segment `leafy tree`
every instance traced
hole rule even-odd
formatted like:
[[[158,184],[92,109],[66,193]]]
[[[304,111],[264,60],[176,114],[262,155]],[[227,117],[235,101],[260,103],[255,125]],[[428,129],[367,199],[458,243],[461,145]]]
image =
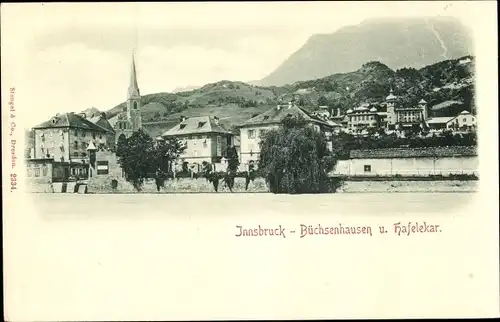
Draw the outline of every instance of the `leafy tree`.
[[[129,138],[124,140],[120,138],[122,142],[117,154],[121,166],[125,173],[126,180],[132,183],[135,189],[140,191],[145,179],[154,176],[158,183],[162,183],[166,177],[166,173],[170,171],[170,166],[173,160],[177,159],[184,148],[177,140],[154,141],[149,135],[142,130],[133,133]]]
[[[325,136],[308,125],[303,118],[288,117],[283,120],[281,128],[267,132],[260,144],[261,152],[258,169],[269,185],[271,192],[276,193],[319,193],[332,191],[331,181],[327,174],[336,166],[336,160],[331,154],[327,147]]]
[[[122,134],[118,137],[117,145],[116,154],[118,157],[121,157],[124,153],[126,149],[127,141],[126,135]]]
[[[228,172],[237,172],[239,164],[240,164],[238,157],[238,154],[236,149],[234,146],[230,146],[229,148],[228,146],[226,153],[226,157],[228,164]]]

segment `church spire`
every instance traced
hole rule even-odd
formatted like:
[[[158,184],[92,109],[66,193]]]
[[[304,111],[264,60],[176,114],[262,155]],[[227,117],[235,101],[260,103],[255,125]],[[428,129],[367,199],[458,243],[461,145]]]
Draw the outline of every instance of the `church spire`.
[[[131,68],[130,81],[128,91],[128,97],[129,99],[135,97],[140,96],[140,94],[137,81],[136,71],[134,53],[132,53],[132,61]]]

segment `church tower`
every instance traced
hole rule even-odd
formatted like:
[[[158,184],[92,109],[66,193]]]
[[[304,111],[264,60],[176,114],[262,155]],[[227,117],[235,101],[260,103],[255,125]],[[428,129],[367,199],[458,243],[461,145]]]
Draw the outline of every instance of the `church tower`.
[[[132,62],[130,79],[130,83],[128,88],[127,105],[127,118],[130,122],[132,133],[142,128],[141,105],[141,99],[137,81],[135,62],[134,55],[132,55]]]
[[[135,132],[142,128],[141,103],[141,99],[137,79],[134,55],[132,55],[131,71],[126,104],[118,115],[117,120],[114,127],[115,131],[116,143],[122,135],[123,137],[128,138]]]
[[[392,88],[390,90],[390,94],[386,97],[387,107],[387,116],[388,116],[387,120],[388,120],[387,124],[389,128],[394,126],[397,122],[397,117],[395,109],[396,108],[396,104],[397,96],[394,95]]]

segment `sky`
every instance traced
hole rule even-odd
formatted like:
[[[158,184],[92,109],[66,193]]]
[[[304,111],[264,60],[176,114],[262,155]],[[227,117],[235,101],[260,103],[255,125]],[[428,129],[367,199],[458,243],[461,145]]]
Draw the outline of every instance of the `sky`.
[[[131,63],[131,53],[135,52],[138,79],[141,94],[168,92],[181,87],[202,85],[222,80],[243,81],[257,80],[266,76],[303,45],[312,34],[331,33],[344,26],[355,25],[368,18],[412,16],[455,16],[471,27],[474,23],[473,7],[467,2],[364,2],[277,2],[231,3],[203,2],[153,3],[101,3],[73,4],[56,3],[42,4],[2,4],[2,80],[6,87],[16,86],[16,106],[24,121],[31,126],[46,120],[58,112],[80,111],[92,107],[105,111],[124,101],[126,97]]]

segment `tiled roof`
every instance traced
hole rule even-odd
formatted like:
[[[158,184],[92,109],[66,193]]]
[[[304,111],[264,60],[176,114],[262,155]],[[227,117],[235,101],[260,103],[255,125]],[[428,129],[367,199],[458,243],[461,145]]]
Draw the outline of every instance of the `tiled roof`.
[[[75,113],[64,113],[53,117],[49,120],[38,125],[34,127],[34,129],[57,128],[77,128],[91,130],[101,132],[106,132],[106,129]]]
[[[94,116],[88,119],[90,121],[100,127],[110,132],[114,133],[115,131],[107,119],[107,118],[105,115],[105,113],[101,113],[100,115]]]
[[[174,126],[174,127],[162,134],[162,136],[173,136],[189,134],[202,133],[217,133],[230,134],[231,132],[227,130],[220,125],[216,124],[214,118],[207,116],[202,116],[198,117],[192,117],[185,120]]]
[[[449,122],[450,121],[456,117],[434,117],[432,118],[427,120],[426,122],[429,124],[445,124]]]
[[[477,156],[477,151],[475,146],[451,146],[449,147],[439,147],[417,148],[399,148],[383,149],[361,150],[354,150],[350,151],[350,158],[353,159],[399,158],[428,157],[444,157],[467,156]]]
[[[276,106],[244,122],[239,126],[242,127],[256,125],[272,124],[281,123],[286,117],[291,116],[299,116],[303,117],[306,121],[313,122],[325,125],[330,126],[326,121],[321,120],[305,110],[295,105],[288,106],[284,105],[279,110]]]

